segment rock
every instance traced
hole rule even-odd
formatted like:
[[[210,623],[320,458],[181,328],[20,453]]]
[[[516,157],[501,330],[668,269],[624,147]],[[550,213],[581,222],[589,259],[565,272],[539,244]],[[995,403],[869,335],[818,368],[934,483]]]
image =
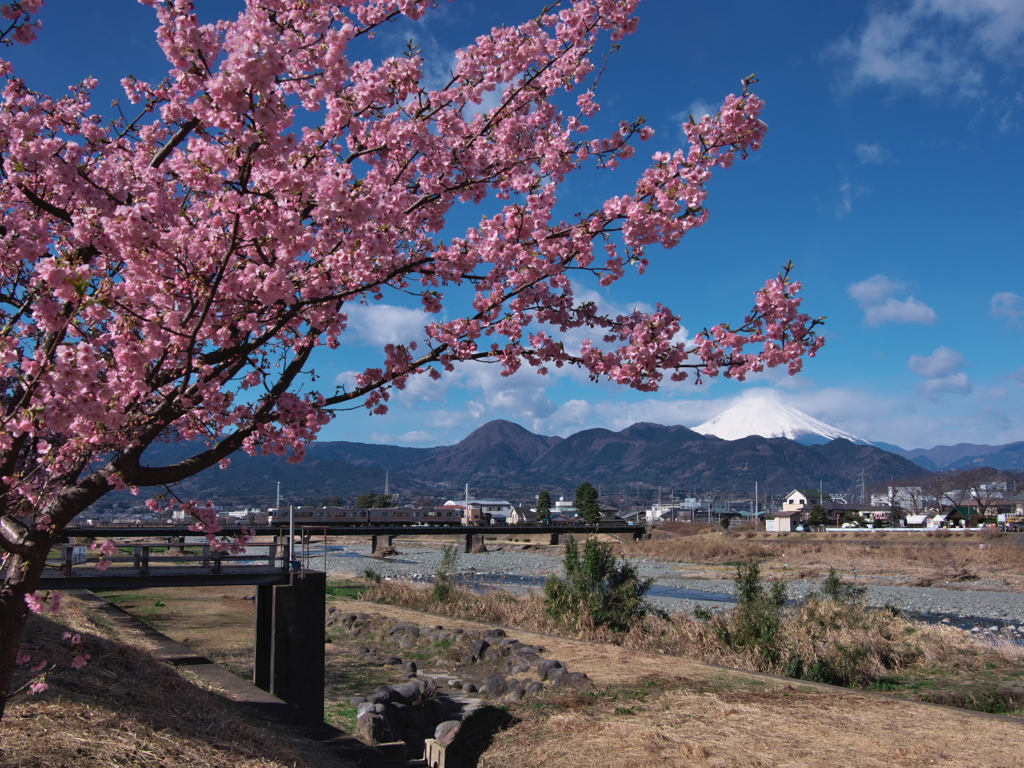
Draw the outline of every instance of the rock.
[[[528,672],[536,666],[542,661],[541,657],[535,653],[526,653],[518,652],[509,659],[506,663],[506,673],[514,675]]]
[[[487,677],[484,683],[484,687],[489,697],[494,698],[499,698],[507,692],[508,688],[508,683],[504,675],[496,674]]]
[[[390,687],[384,686],[376,689],[366,696],[367,701],[374,704],[386,704],[394,700],[395,700],[395,693]]]
[[[482,659],[485,661],[494,661],[502,658],[507,655],[509,649],[505,648],[493,646],[487,648],[483,655]]]
[[[432,699],[423,703],[423,708],[427,714],[429,722],[434,723],[441,722],[449,718],[449,706],[444,702],[439,699]],[[453,702],[447,702],[450,704]]]
[[[420,689],[420,695],[422,699],[432,699],[436,697],[437,693],[437,685],[435,679],[427,677],[429,678],[419,678],[416,682]]]
[[[563,668],[561,661],[550,659],[542,659],[537,663],[536,670],[539,679],[543,680],[547,678],[550,679],[552,670]]]
[[[474,683],[470,682],[464,682],[462,686],[462,690],[467,693],[474,693],[478,692],[478,687]]]
[[[418,671],[418,667],[415,661],[410,660],[403,663],[402,668],[403,674],[415,676]]]
[[[400,657],[392,656],[393,657],[388,657],[383,660],[382,664],[386,666],[399,666],[402,664],[402,660]]]
[[[543,690],[543,684],[538,681],[532,681],[525,686],[524,693],[527,695],[533,695]]]
[[[582,688],[589,687],[592,683],[589,677],[583,672],[565,672],[552,682],[553,687]]]
[[[377,714],[366,713],[357,718],[357,731],[362,738],[369,743],[376,744],[391,742],[398,739],[384,716]]]
[[[481,659],[486,651],[489,647],[489,643],[484,639],[478,638],[470,641],[468,649],[469,656],[475,661]]]
[[[546,679],[551,681],[553,685],[557,685],[559,680],[568,672],[562,665],[557,667],[554,667],[546,671],[546,675],[540,679]]]
[[[393,700],[408,704],[416,704],[421,698],[422,693],[419,685],[415,682],[408,682],[390,686],[393,693]]]
[[[434,737],[438,742],[444,746],[449,746],[455,739],[461,727],[461,721],[455,720],[449,720],[441,723],[435,728]]]

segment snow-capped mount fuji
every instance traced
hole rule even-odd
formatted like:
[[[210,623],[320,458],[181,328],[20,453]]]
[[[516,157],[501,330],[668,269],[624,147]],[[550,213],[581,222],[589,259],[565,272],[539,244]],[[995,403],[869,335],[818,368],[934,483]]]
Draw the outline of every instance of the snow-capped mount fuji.
[[[765,397],[749,397],[742,400],[736,405],[694,428],[693,431],[727,440],[735,440],[754,435],[770,438],[786,438],[805,445],[823,444],[835,439],[845,439],[856,444],[869,445],[873,443],[825,423],[797,409]]]

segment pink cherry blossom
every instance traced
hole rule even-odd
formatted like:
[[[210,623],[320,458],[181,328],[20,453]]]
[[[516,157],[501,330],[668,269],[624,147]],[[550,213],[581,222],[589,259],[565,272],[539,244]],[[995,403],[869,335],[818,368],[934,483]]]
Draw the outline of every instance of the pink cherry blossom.
[[[668,306],[621,315],[602,313],[578,291],[575,275],[588,274],[605,287],[638,273],[708,220],[708,185],[713,176],[761,147],[767,129],[751,77],[715,113],[684,125],[687,147],[660,147],[642,162],[637,147],[654,134],[639,116],[605,127],[600,76],[606,57],[636,28],[639,0],[566,0],[520,24],[493,28],[453,56],[450,81],[437,84],[421,52],[398,57],[372,47],[390,38],[394,20],[420,18],[434,7],[432,0],[248,0],[240,14],[209,24],[203,4],[143,0],[153,11],[167,71],[149,82],[127,77],[121,83],[140,116],[133,123],[101,113],[91,100],[97,81],[87,77],[57,96],[41,92],[38,73],[0,64],[0,387],[0,457],[7,586],[0,594],[0,625],[16,626],[25,611],[57,611],[61,597],[32,595],[50,547],[70,521],[106,494],[172,486],[240,451],[300,461],[325,424],[349,409],[380,415],[421,375],[437,380],[466,362],[494,362],[506,376],[526,366],[542,372],[573,365],[589,376],[652,392],[669,379],[744,376],[774,366],[794,372],[823,345],[816,320],[804,312],[789,266],[756,290],[748,316],[687,338],[681,317]],[[423,309],[421,330],[389,341],[349,388],[335,389],[315,379],[313,353],[343,355],[350,310],[399,295],[414,295]],[[618,192],[567,215],[559,204],[570,178],[617,168]],[[28,42],[37,32],[42,0],[0,4],[0,42]],[[214,509],[197,500],[180,506],[216,551],[240,552],[248,537],[225,538]],[[145,450],[159,440],[192,441],[193,455],[166,466],[151,466]],[[117,547],[104,541],[98,568],[108,567]],[[15,660],[0,658],[0,684]]]

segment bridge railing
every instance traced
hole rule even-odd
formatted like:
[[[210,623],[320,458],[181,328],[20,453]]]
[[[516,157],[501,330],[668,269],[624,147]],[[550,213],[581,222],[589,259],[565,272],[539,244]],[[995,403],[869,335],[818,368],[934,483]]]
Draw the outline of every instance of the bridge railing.
[[[236,555],[216,551],[207,543],[170,543],[165,542],[143,543],[116,544],[118,554],[103,558],[110,564],[108,574],[148,576],[153,568],[198,568],[214,574],[220,574],[225,565],[232,566],[246,565],[288,570],[287,547],[277,543],[248,543],[245,553]],[[47,567],[60,572],[60,576],[69,577],[75,574],[75,570],[97,570],[98,560],[88,560],[86,548],[69,544],[58,544],[53,547],[47,559]]]

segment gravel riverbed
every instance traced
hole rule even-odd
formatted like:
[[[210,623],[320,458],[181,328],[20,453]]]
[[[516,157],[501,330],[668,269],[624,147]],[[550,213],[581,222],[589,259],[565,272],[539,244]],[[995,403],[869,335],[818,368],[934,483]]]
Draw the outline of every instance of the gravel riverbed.
[[[993,628],[1024,624],[1024,594],[999,591],[882,585],[869,585],[867,603],[879,607],[889,605],[916,615],[926,615],[934,620],[945,617],[966,629],[976,625]],[[457,578],[467,583],[499,587],[517,591],[540,587],[547,576],[562,575],[561,555],[507,548],[497,549],[488,544],[492,551],[479,554],[458,554]],[[729,606],[735,590],[731,579],[710,580],[690,578],[680,574],[679,564],[640,559],[632,561],[643,576],[656,579],[650,596],[653,603],[670,612],[691,611],[697,604],[708,608]],[[329,572],[359,574],[369,568],[386,577],[429,582],[440,565],[442,552],[439,548],[398,544],[399,554],[386,558],[370,558],[369,543],[330,548],[325,567]],[[820,580],[795,580],[787,583],[791,598],[800,598],[822,586]],[[322,557],[313,561],[314,568],[323,566]]]

